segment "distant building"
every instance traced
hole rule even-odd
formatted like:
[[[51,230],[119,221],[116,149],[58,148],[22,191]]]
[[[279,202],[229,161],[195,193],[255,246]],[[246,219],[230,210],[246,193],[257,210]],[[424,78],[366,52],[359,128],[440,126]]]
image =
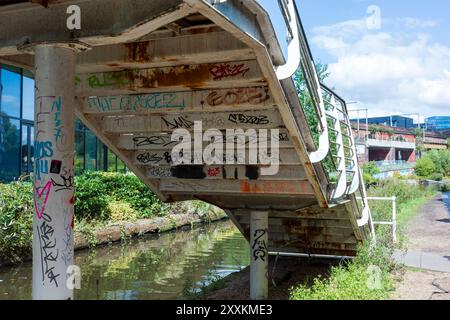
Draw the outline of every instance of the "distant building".
[[[427,131],[424,138],[423,143],[424,147],[426,151],[433,150],[444,150],[448,148],[448,144],[447,139],[448,135],[443,131],[432,131],[434,132]]]
[[[426,119],[426,126],[427,130],[438,131],[446,131],[450,130],[450,116],[433,116],[435,117],[430,117]]]
[[[367,119],[369,124],[381,125],[389,127],[401,128],[410,129],[417,127],[417,124],[414,124],[414,120],[412,118],[401,116],[395,115],[391,115],[393,116],[375,117],[369,118]],[[361,123],[365,123],[366,119],[362,119],[360,118],[359,122]],[[350,120],[355,123],[359,120],[356,119]]]
[[[367,128],[366,124],[360,124],[358,129],[357,125],[353,125],[353,129],[356,143],[358,146],[358,156],[361,163],[373,161],[383,163],[397,163],[404,162],[411,163],[415,162],[416,158],[415,150],[416,146],[416,137],[413,131],[408,129],[391,127],[380,125],[371,125]]]

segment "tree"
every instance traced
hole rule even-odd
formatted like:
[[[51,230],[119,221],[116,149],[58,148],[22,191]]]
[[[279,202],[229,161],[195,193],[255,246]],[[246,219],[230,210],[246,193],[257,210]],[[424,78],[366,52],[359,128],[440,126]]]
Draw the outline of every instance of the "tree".
[[[9,117],[4,113],[0,111],[0,179],[3,179],[7,181],[11,179],[18,174],[17,164],[19,160],[19,128],[10,121]]]
[[[311,131],[313,141],[316,147],[318,147],[319,141],[319,117],[314,106],[311,94],[304,76],[302,69],[300,67],[294,75],[294,84],[301,104],[306,117],[306,119]],[[329,153],[322,163],[328,175],[329,180],[333,182],[337,180],[338,173],[336,170],[335,160],[333,159],[332,154],[337,154],[337,144],[331,144]],[[319,63],[318,62],[315,66],[319,82],[322,83],[330,74],[328,71],[328,65]],[[332,131],[329,131],[329,140],[336,142],[336,133]],[[334,125],[331,119],[327,119],[328,125],[330,128]],[[323,96],[325,101],[325,109],[328,108],[324,94]],[[349,144],[347,140],[343,142]],[[345,152],[349,152],[347,149]],[[345,155],[349,157],[349,154]]]
[[[293,77],[295,88],[297,92],[299,99],[305,113],[308,124],[312,132],[313,140],[316,145],[318,144],[319,131],[318,130],[318,116],[314,107],[311,95],[304,76],[303,72],[301,68],[299,68]],[[328,65],[320,63],[317,63],[315,67],[320,82],[322,83],[330,74],[328,71]]]

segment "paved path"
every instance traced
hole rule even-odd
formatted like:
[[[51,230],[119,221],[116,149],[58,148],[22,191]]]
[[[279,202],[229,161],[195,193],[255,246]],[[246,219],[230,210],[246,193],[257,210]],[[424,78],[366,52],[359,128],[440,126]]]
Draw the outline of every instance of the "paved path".
[[[417,251],[429,253],[435,253],[444,256],[450,256],[450,223],[449,219],[450,205],[450,193],[446,193],[434,199],[422,209],[422,212],[408,226],[407,231],[409,242],[408,248],[413,251]]]
[[[407,266],[422,269],[418,271],[408,270],[404,273],[402,283],[398,285],[393,297],[395,299],[437,300],[438,299],[450,300],[450,193],[447,193],[434,199],[422,209],[421,213],[410,224],[407,229],[409,241],[408,249],[407,253],[398,251],[394,253],[394,258]]]
[[[396,251],[393,256],[396,261],[405,265],[409,267],[413,267],[432,271],[445,272],[450,273],[450,256],[442,256],[438,254],[431,253],[427,253],[416,251],[412,251],[408,250],[408,252]]]

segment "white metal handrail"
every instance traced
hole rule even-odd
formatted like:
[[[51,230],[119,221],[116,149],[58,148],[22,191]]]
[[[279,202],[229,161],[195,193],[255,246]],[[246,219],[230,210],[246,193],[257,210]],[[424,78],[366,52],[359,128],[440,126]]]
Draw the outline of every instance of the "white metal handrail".
[[[349,146],[342,145],[350,151],[350,159],[348,159],[349,164],[347,167],[347,171],[351,176],[351,182],[348,186],[346,193],[351,194],[355,193],[358,189],[360,181],[358,159],[355,141],[353,135],[351,124],[347,109],[345,100],[340,97],[332,90],[325,86],[326,85],[321,84],[322,90],[329,95],[330,95],[333,100],[336,101],[335,104],[343,119],[344,120],[340,123],[345,126],[346,130],[346,134],[344,134],[347,138],[349,142]],[[338,107],[340,104],[341,108]]]
[[[301,48],[300,49],[299,25],[297,21],[298,17],[295,13],[296,8],[293,0],[278,0],[279,4],[289,32],[288,39],[288,59],[285,65],[277,67],[276,72],[277,76],[279,80],[283,80],[291,77],[297,71],[300,64],[300,60],[301,58],[300,54]]]
[[[392,202],[392,220],[390,221],[374,221],[373,224],[376,225],[391,225],[392,235],[392,239],[393,243],[397,243],[397,198],[398,197],[395,196],[391,197],[369,197],[365,198],[368,200],[377,201],[388,201]]]
[[[298,44],[297,52],[299,55],[300,66],[303,73],[306,85],[311,96],[312,103],[319,120],[318,127],[319,134],[317,149],[309,153],[309,158],[311,163],[318,163],[325,159],[329,152],[330,144],[328,135],[327,116],[325,111],[325,107],[323,99],[321,85],[317,73],[312,55],[307,41],[305,32],[296,6],[294,0],[285,0],[289,5],[289,9],[292,18],[291,25],[295,19],[296,26],[292,29],[296,31],[294,36],[297,36]],[[292,39],[291,44],[296,40]],[[298,68],[291,74],[292,76]]]
[[[337,107],[336,102],[333,96],[330,97],[329,107],[331,108],[331,112],[327,112],[327,114],[332,120],[334,125],[333,130],[336,135],[335,144],[336,142],[336,155],[332,155],[333,160],[336,164],[336,169],[338,173],[338,181],[332,193],[332,199],[336,200],[340,198],[345,195],[347,189],[346,168],[345,153],[342,133],[341,130],[341,124],[339,118],[339,112]]]
[[[361,183],[360,182],[359,188],[361,196],[361,200],[363,205],[361,218],[357,220],[358,227],[362,227],[368,224],[369,224],[372,237],[372,242],[375,246],[376,242],[376,239],[374,226],[370,209],[367,195],[364,183],[363,184],[363,179],[361,170],[359,170],[359,174]]]
[[[343,121],[339,121],[339,128],[335,127],[333,130],[336,134],[345,135],[349,142],[349,148],[351,155],[348,161],[351,164],[347,171],[352,174],[352,180],[345,193],[348,195],[355,193],[359,189],[361,196],[362,203],[361,216],[357,221],[358,227],[363,227],[369,223],[373,243],[377,242],[376,241],[372,218],[365,187],[361,171],[359,167],[356,148],[351,125],[346,106],[345,100],[338,96],[334,91],[322,84],[321,86],[324,93],[328,95],[328,97],[331,106],[342,115]],[[345,126],[347,134],[343,134],[340,127],[341,124]],[[335,112],[333,115],[327,115],[333,119],[337,117]],[[342,143],[343,149],[345,145]],[[336,144],[339,146],[339,142]]]

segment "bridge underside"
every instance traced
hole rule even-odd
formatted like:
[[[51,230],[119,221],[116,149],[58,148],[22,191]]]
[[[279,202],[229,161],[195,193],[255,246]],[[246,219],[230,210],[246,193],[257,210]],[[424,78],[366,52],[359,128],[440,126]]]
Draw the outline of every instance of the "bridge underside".
[[[370,237],[373,231],[368,221],[361,223],[363,210],[355,192],[332,198],[337,192],[321,161],[312,162],[310,156],[317,148],[292,79],[279,80],[275,69],[285,62],[267,13],[254,1],[228,1],[214,5],[202,0],[126,1],[46,1],[47,7],[29,3],[0,7],[0,61],[34,71],[39,66],[35,64],[34,46],[66,45],[78,48],[75,65],[74,112],[89,129],[106,145],[156,194],[164,201],[203,200],[224,209],[245,237],[254,242],[251,213],[263,212],[268,215],[268,245],[265,250],[273,251],[335,255],[355,255],[357,244]],[[257,143],[267,143],[267,151],[259,156],[271,159],[271,142],[279,143],[279,169],[276,175],[263,175],[268,164],[250,163],[249,154],[256,148],[247,140],[242,147],[222,156],[225,164],[207,164],[204,159],[197,164],[175,165],[171,152],[175,144],[170,136],[176,129],[185,129],[193,136],[196,121],[202,122],[202,130],[215,129],[224,134],[227,129],[259,130],[268,129],[268,136],[255,138]],[[81,30],[68,31],[65,27],[67,5],[76,3],[80,6],[83,18]],[[214,146],[225,151],[225,141],[215,140]],[[192,159],[201,159],[192,146]],[[211,141],[199,141],[201,147],[207,146]],[[243,135],[238,135],[234,141],[247,138]]]

